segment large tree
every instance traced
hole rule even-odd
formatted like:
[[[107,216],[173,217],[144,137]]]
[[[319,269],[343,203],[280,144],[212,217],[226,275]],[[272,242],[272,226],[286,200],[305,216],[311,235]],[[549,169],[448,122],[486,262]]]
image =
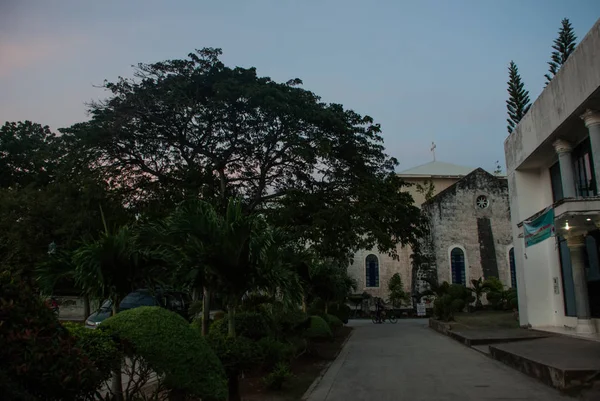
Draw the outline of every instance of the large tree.
[[[394,253],[396,244],[413,242],[419,234],[421,220],[409,194],[401,191],[403,184],[394,174],[395,160],[384,153],[380,128],[370,116],[362,116],[337,104],[325,104],[313,93],[299,87],[298,78],[282,84],[257,75],[255,68],[227,67],[219,59],[221,51],[217,49],[203,49],[190,54],[187,59],[137,65],[133,78],[104,83],[111,94],[107,100],[90,105],[91,120],[62,131],[98,157],[95,166],[111,175],[111,181],[128,196],[128,204],[144,208],[159,204],[164,208],[188,197],[200,197],[224,208],[228,197],[234,196],[243,200],[245,214],[259,210],[279,225],[294,224],[298,235],[321,245],[331,253],[346,256],[358,247],[377,245],[383,250]]]
[[[76,247],[82,236],[96,235],[101,229],[100,206],[110,212],[111,222],[125,218],[122,204],[109,190],[109,184],[88,167],[92,162],[87,153],[80,151],[78,144],[65,137],[56,136],[48,127],[27,121],[4,124],[0,129],[0,262],[18,270],[28,278],[34,267],[46,258],[49,244],[53,242],[62,250],[68,250]]]
[[[509,98],[506,102],[507,106],[508,118],[507,120],[508,124],[507,129],[510,134],[529,109],[531,105],[530,103],[529,92],[525,89],[524,84],[518,71],[518,68],[515,62],[511,60],[509,67],[509,81],[507,81]]]
[[[549,73],[545,75],[547,85],[557,73],[562,66],[573,52],[575,50],[577,38],[569,19],[565,18],[561,21],[561,27],[558,32],[558,37],[555,39],[552,47],[554,50],[551,55],[551,61],[548,62],[549,66]]]

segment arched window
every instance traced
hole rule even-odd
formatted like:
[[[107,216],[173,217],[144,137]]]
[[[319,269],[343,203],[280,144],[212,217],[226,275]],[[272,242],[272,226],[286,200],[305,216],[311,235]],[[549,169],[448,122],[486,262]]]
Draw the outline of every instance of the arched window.
[[[452,283],[457,284],[466,285],[465,256],[463,250],[457,247],[452,249],[450,256],[451,262]]]
[[[512,289],[513,288],[517,288],[516,267],[515,256],[514,251],[514,247],[510,249],[509,254],[510,279]]]
[[[377,255],[371,254],[366,257],[366,269],[365,267],[366,275],[366,287],[379,287],[379,265]]]

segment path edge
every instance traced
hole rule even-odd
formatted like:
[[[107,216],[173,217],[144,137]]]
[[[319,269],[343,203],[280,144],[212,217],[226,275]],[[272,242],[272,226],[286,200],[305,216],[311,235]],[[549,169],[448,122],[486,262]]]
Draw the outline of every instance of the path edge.
[[[333,364],[337,361],[345,347],[348,342],[353,335],[356,328],[352,328],[352,330],[348,336],[347,336],[339,350],[333,359],[327,363],[325,367],[321,370],[319,374],[305,392],[299,401],[307,401],[311,395],[320,383]]]

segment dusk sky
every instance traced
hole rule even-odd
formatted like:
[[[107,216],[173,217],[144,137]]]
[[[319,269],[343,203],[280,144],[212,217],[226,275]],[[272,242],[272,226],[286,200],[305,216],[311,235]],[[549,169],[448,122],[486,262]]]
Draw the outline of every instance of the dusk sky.
[[[257,67],[258,74],[282,81],[297,77],[302,79],[306,88],[321,96],[324,101],[339,103],[360,113],[370,115],[382,125],[387,152],[400,160],[398,171],[431,161],[430,144],[435,141],[437,160],[493,170],[497,159],[504,166],[503,142],[506,137],[506,96],[507,67],[511,59],[516,62],[533,102],[543,89],[552,42],[564,17],[571,19],[579,42],[600,16],[600,0],[507,0],[285,1],[164,1],[0,0],[0,123],[28,119],[56,129],[87,119],[85,102],[107,95],[93,86],[120,76],[132,76],[131,64],[185,57],[196,48],[219,47],[223,49],[223,61],[230,66]]]

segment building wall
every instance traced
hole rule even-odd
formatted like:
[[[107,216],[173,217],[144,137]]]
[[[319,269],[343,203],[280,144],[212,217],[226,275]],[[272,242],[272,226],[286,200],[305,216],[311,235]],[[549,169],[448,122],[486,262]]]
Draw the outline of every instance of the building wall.
[[[375,250],[361,250],[354,254],[353,262],[348,268],[348,272],[358,283],[357,293],[367,292],[372,295],[386,299],[388,298],[387,284],[390,278],[396,273],[400,273],[405,289],[408,293],[412,293],[412,265],[410,257],[412,250],[410,247],[403,247],[399,245],[397,248],[399,259],[395,260],[387,254],[381,254]],[[405,181],[411,185],[404,189],[413,196],[415,204],[420,207],[425,200],[424,195],[420,193],[416,190],[416,184],[424,184],[430,180],[433,182],[436,194],[449,187],[460,179],[456,177],[454,178],[442,177],[444,178],[432,177],[417,178],[413,177],[402,177]],[[366,258],[369,254],[374,254],[378,257],[380,272],[380,285],[378,288],[366,287],[366,266],[365,262]]]
[[[387,284],[390,278],[396,273],[400,273],[403,283],[405,291],[410,293],[411,285],[411,277],[410,248],[398,246],[397,251],[399,256],[399,260],[395,260],[390,256],[386,254],[381,254],[375,250],[360,250],[354,255],[353,262],[348,268],[348,273],[357,281],[358,285],[356,292],[358,293],[367,292],[373,296],[380,297],[387,300],[388,296]],[[366,287],[366,257],[371,254],[375,254],[378,258],[379,262],[379,287],[375,288],[371,287]]]
[[[480,241],[482,234],[478,228],[478,219],[489,219],[492,232],[483,234],[493,236],[494,250],[491,254],[495,256],[497,271],[500,279],[505,285],[510,285],[510,273],[508,252],[513,243],[510,225],[510,215],[508,197],[508,187],[505,179],[494,177],[479,168],[477,171],[466,177],[454,187],[422,206],[430,221],[435,262],[440,282],[446,281],[451,282],[450,250],[455,247],[462,248],[465,253],[465,262],[467,286],[471,279],[477,279],[484,276],[484,265],[482,265],[482,242]],[[476,206],[476,198],[481,195],[485,195],[490,203],[487,209],[481,209]],[[486,267],[491,267],[489,261]]]
[[[584,110],[583,104],[600,88],[600,19],[581,42],[547,87],[537,99],[511,135],[504,142],[510,197],[511,215],[511,227],[515,243],[520,320],[521,325],[530,325],[534,327],[557,326],[574,326],[576,319],[564,315],[564,302],[559,254],[556,240],[552,238],[525,249],[520,223],[553,203],[548,168],[557,157],[551,143],[560,138],[576,143],[588,134],[579,116]],[[554,278],[558,278],[558,294],[554,289]]]
[[[459,177],[434,177],[428,178],[402,177],[404,181],[412,185],[406,188],[406,191],[410,193],[413,197],[416,206],[420,207],[425,201],[425,196],[417,191],[417,184],[424,184],[430,180],[433,182],[435,190],[434,195],[446,189],[452,185],[460,179]]]

